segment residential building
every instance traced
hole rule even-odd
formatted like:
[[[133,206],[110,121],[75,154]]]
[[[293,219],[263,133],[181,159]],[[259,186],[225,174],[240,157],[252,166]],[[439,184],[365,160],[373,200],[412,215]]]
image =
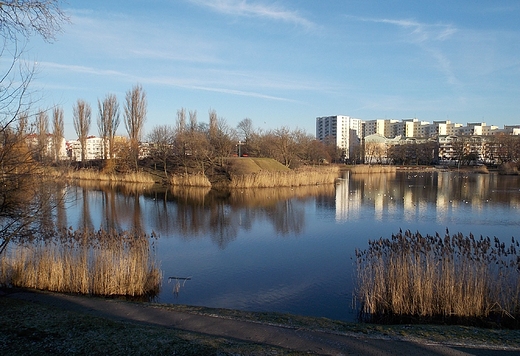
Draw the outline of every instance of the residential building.
[[[335,116],[317,117],[316,120],[316,138],[321,141],[333,140],[336,144],[337,147],[344,151],[344,159],[350,159],[355,151],[356,147],[359,147],[362,135],[362,120],[348,116],[340,115]]]
[[[380,135],[384,137],[390,138],[398,136],[397,131],[397,125],[399,122],[399,120],[391,119],[377,119],[375,120],[369,120],[364,122],[363,137],[364,137],[376,134]]]
[[[102,138],[93,136],[89,136],[86,140],[85,160],[94,160],[103,158],[104,147]],[[69,157],[74,161],[81,161],[81,142],[78,140],[72,140],[67,142],[67,149],[69,153]]]

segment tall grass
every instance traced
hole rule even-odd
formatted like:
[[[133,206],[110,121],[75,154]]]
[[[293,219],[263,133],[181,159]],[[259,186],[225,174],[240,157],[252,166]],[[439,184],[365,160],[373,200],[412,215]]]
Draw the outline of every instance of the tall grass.
[[[358,285],[356,295],[361,304],[360,317],[367,321],[393,321],[402,317],[413,317],[444,320],[452,318],[479,318],[483,320],[498,318],[511,321],[520,317],[520,253],[518,241],[513,240],[509,247],[497,239],[470,236],[464,236],[460,233],[452,235],[447,231],[443,238],[438,234],[433,236],[407,231],[392,235],[391,239],[381,239],[369,242],[369,249],[356,252]]]
[[[142,172],[120,173],[103,173],[98,170],[94,169],[83,169],[79,170],[70,170],[60,176],[63,176],[67,179],[87,180],[94,181],[109,182],[120,183],[141,183],[154,184],[155,180],[152,175]]]
[[[234,174],[230,174],[231,180],[229,188],[261,188],[284,187],[292,187],[312,185],[327,184],[334,183],[336,179],[340,176],[340,171],[337,166],[317,168],[308,167],[292,171],[262,171],[254,173],[238,175]]]
[[[52,241],[39,241],[12,246],[0,259],[0,285],[6,285],[39,289],[60,292],[100,295],[151,296],[156,295],[159,291],[161,279],[161,273],[154,260],[149,236],[135,232],[79,231],[64,230],[61,234],[60,238]]]
[[[170,179],[170,183],[174,186],[202,187],[211,187],[211,183],[205,174],[201,173],[195,174],[174,174]]]
[[[394,173],[398,170],[396,166],[376,165],[355,165],[349,167],[349,171],[353,174],[359,174],[380,173]]]

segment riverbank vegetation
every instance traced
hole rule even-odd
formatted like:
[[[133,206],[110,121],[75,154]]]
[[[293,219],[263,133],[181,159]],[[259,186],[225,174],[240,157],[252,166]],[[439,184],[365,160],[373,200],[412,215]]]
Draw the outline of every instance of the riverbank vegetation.
[[[138,172],[106,173],[94,168],[76,169],[62,168],[58,170],[55,169],[51,170],[47,170],[47,174],[52,177],[64,180],[74,181],[78,180],[83,181],[93,181],[113,183],[127,183],[150,184],[154,184],[156,180],[153,175],[143,172]]]
[[[294,170],[289,170],[284,166],[273,160],[267,159],[241,159],[231,161],[229,172],[230,180],[228,184],[230,188],[261,188],[284,187],[293,187],[310,185],[329,184],[333,183],[340,175],[340,170],[338,166],[310,167],[304,167]]]
[[[520,327],[520,253],[519,242],[513,238],[511,243],[507,245],[496,238],[468,236],[464,236],[460,233],[451,235],[446,231],[445,237],[438,234],[432,236],[406,231],[395,234],[389,239],[370,240],[368,249],[356,251],[357,274],[358,284],[356,297],[360,304],[360,318],[365,321],[389,323],[408,322],[472,323],[485,326]]]
[[[159,291],[162,276],[154,257],[152,237],[138,232],[94,231],[87,230],[75,231],[67,229],[59,232],[58,237],[51,240],[21,242],[13,243],[6,251],[0,260],[0,286],[24,287],[58,292],[108,296],[155,296]]]

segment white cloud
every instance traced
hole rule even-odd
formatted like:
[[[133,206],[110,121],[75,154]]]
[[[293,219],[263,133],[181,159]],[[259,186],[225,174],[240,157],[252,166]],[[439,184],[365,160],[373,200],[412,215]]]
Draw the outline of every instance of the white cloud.
[[[270,5],[244,0],[188,0],[191,2],[199,6],[205,7],[217,12],[230,15],[249,17],[253,17],[266,18],[272,20],[291,23],[308,28],[312,28],[316,25],[295,11],[288,10],[276,5]]]
[[[422,43],[428,41],[445,41],[452,37],[458,30],[451,24],[432,24],[422,23],[414,20],[404,19],[370,18],[349,17],[360,21],[389,24],[397,26],[401,28],[408,29],[409,40],[415,43]]]
[[[459,30],[451,24],[441,24],[443,23],[432,24],[424,23],[408,19],[372,18],[362,18],[349,16],[349,18],[365,22],[379,23],[391,25],[406,30],[405,39],[408,42],[417,46],[431,57],[435,62],[435,67],[444,75],[446,82],[452,85],[461,85],[452,67],[452,64],[448,56],[441,48],[440,44],[448,40],[452,39]]]

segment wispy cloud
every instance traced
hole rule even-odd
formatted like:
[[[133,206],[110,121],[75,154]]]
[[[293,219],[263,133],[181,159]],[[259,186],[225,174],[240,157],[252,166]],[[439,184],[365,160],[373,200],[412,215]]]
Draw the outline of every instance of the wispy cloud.
[[[444,75],[448,83],[452,85],[456,85],[460,84],[452,68],[451,62],[446,54],[439,48],[438,44],[452,38],[458,32],[457,28],[450,24],[444,24],[440,23],[434,24],[430,24],[408,19],[372,18],[352,17],[348,17],[359,21],[386,24],[398,27],[406,31],[406,41],[416,45],[431,56],[436,61],[436,66]]]
[[[388,24],[396,26],[408,30],[409,40],[416,43],[421,43],[429,41],[442,41],[447,40],[453,36],[458,30],[453,25],[440,23],[436,24],[430,24],[419,22],[414,20],[406,19],[371,18],[356,17],[350,16],[348,17],[359,21]]]
[[[106,76],[129,77],[129,76],[121,72],[113,70],[99,69],[91,67],[75,65],[62,64],[58,63],[46,62],[38,62],[37,65],[44,68],[68,72],[73,73],[77,73],[93,75]]]
[[[315,24],[301,15],[296,11],[286,9],[280,6],[244,0],[188,0],[191,2],[199,6],[205,7],[220,13],[238,16],[266,18],[267,19],[291,23],[308,28],[315,27]]]
[[[251,97],[275,101],[296,102],[296,101],[288,98],[266,94],[258,92],[238,89],[233,89],[217,83],[210,85],[205,79],[197,78],[183,78],[164,76],[159,77],[147,76],[142,77],[127,74],[119,71],[102,69],[92,67],[46,62],[39,62],[37,66],[43,67],[49,70],[56,70],[61,72],[65,72],[73,74],[83,74],[101,76],[105,78],[110,77],[117,79],[123,79],[129,82],[137,82],[145,84],[151,84],[182,88],[192,90],[223,93],[231,95]]]

